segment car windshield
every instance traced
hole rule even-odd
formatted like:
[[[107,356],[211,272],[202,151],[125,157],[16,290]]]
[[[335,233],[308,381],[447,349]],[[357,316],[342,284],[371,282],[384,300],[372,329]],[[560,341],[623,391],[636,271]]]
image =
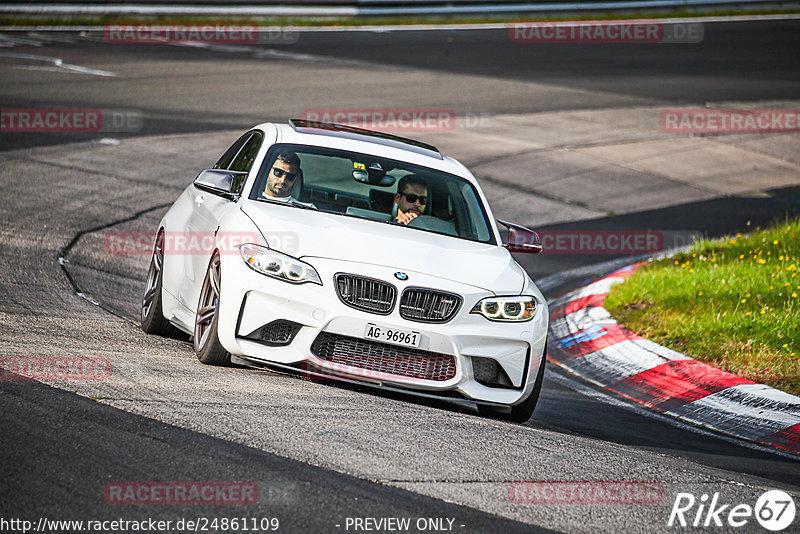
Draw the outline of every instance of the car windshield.
[[[407,224],[407,228],[442,234],[485,243],[496,244],[485,210],[474,186],[467,181],[454,175],[413,164],[360,153],[302,145],[278,144],[271,148],[260,168],[249,199],[263,201],[275,201],[335,214],[366,219],[389,224],[401,224],[403,211],[413,214]]]

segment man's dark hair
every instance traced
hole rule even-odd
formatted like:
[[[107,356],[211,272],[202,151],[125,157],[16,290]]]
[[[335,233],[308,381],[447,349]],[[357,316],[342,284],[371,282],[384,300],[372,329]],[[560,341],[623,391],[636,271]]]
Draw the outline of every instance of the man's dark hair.
[[[420,175],[414,174],[409,174],[402,177],[398,183],[397,192],[402,195],[406,190],[406,186],[411,185],[423,185],[427,190],[428,186],[426,181]]]
[[[297,154],[291,151],[283,151],[277,156],[276,161],[281,161],[289,165],[294,166],[300,167],[301,161]]]

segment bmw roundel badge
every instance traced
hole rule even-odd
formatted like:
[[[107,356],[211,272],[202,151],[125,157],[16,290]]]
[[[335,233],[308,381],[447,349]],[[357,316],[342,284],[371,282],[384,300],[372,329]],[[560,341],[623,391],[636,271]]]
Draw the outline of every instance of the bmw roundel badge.
[[[401,272],[398,272],[394,273],[394,275],[398,280],[402,280],[403,281],[408,279],[408,275],[405,273]]]

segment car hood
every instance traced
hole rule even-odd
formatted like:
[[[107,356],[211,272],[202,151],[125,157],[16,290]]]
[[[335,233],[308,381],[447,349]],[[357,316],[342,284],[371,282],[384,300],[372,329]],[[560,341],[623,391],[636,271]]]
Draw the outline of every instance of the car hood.
[[[412,228],[277,204],[245,201],[241,209],[256,225],[271,248],[299,258],[317,257],[391,267],[399,271],[423,273],[452,281],[466,284],[498,294],[518,294],[524,285],[524,273],[505,248],[432,233]]]

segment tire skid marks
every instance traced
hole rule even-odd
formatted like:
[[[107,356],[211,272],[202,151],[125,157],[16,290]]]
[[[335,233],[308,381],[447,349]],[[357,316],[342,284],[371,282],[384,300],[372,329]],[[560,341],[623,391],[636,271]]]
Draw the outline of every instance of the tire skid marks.
[[[665,353],[660,350],[665,348],[646,339],[627,339],[604,349],[592,352],[572,361],[572,367],[574,371],[583,376],[592,376],[594,381],[600,385],[607,386],[619,382],[644,370],[655,368],[669,361],[674,361],[680,359],[690,359],[686,356],[667,349],[665,351],[674,352],[674,356]]]
[[[114,72],[91,68],[64,62],[62,58],[34,54],[7,52],[0,52],[0,57],[30,61],[38,63],[44,63],[44,65],[23,65],[15,66],[15,68],[27,70],[46,70],[60,72],[64,72],[93,75],[107,77],[116,77],[117,73]]]
[[[43,43],[39,40],[22,38],[14,36],[4,33],[0,33],[0,48],[10,48],[20,46],[26,46],[41,47]]]
[[[32,62],[34,64],[12,65],[12,68],[23,70],[33,70],[80,74],[86,74],[107,77],[116,77],[117,73],[100,69],[96,69],[65,62],[63,58],[49,56],[30,53],[14,52],[0,52],[0,58],[6,58],[28,62]],[[23,37],[6,33],[0,33],[0,50],[21,47],[29,48],[34,47],[41,47],[46,44],[53,43],[69,44],[76,41],[73,37],[57,33],[49,34],[38,32],[26,32]]]
[[[655,411],[732,436],[745,439],[800,455],[800,398],[718,369],[641,337],[619,325],[602,305],[612,284],[621,282],[642,264],[637,263],[618,270],[555,299],[550,305],[550,338],[548,356],[552,362],[589,381]]]
[[[0,32],[0,48],[8,48],[20,46],[29,47],[40,47],[45,44],[53,43],[68,44],[76,43],[76,38],[67,33],[42,31],[27,31],[23,32],[12,29],[10,32],[6,31]]]
[[[675,409],[670,413],[695,419],[703,419],[705,413],[712,412],[716,425],[722,429],[734,429],[741,433],[746,433],[752,440],[785,430],[787,418],[793,417],[798,422],[795,426],[800,425],[800,404],[795,396],[776,390],[765,385],[752,383],[731,387]]]

